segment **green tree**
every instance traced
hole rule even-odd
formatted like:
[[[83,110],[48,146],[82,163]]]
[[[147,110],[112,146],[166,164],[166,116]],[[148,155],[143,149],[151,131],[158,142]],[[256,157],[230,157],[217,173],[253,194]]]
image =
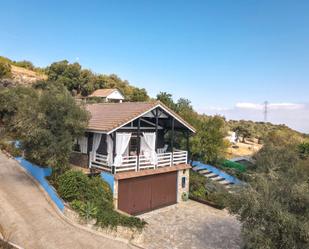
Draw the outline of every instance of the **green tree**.
[[[128,96],[130,101],[137,102],[141,102],[149,100],[149,97],[145,89],[143,87],[142,89],[138,88],[133,88],[133,92],[131,96]]]
[[[31,70],[35,70],[35,67],[32,62],[24,60],[22,61],[13,62],[15,66],[17,66],[25,68]]]
[[[309,142],[304,142],[300,144],[299,143],[298,150],[301,158],[306,159],[308,158],[309,160]]]
[[[43,166],[64,167],[68,164],[68,160],[70,155],[74,139],[82,134],[87,124],[88,118],[87,112],[78,106],[67,90],[61,85],[51,83],[49,87],[39,92],[33,89],[29,90],[19,90],[24,94],[20,94],[16,99],[20,100],[17,104],[13,99],[13,104],[17,107],[11,111],[11,117],[6,124],[9,129],[22,144],[22,148],[25,150],[27,158]],[[10,95],[10,91],[4,93]]]
[[[283,249],[300,249],[309,248],[309,161],[300,158],[295,143],[283,144],[270,142],[264,145],[256,157],[256,173],[251,176],[247,185],[242,187],[232,195],[228,202],[229,211],[237,215],[242,224],[242,232],[244,244],[244,248],[251,249],[259,248],[274,249],[280,248]]]
[[[242,137],[242,142],[245,142],[245,138],[250,138],[252,135],[252,127],[246,123],[242,122],[241,122],[232,130],[236,133],[237,137]]]
[[[172,110],[176,110],[176,105],[173,100],[172,96],[173,95],[166,92],[159,92],[161,93],[157,94],[156,99],[160,101],[168,107],[172,109]]]
[[[201,160],[206,163],[216,164],[220,159],[224,158],[227,147],[228,146],[224,139],[227,134],[227,130],[225,125],[225,121],[222,117],[218,116],[210,117],[203,116],[200,120],[197,126],[197,132],[192,139],[191,144],[191,149],[192,155],[194,159]]]
[[[3,78],[7,78],[11,77],[11,68],[10,64],[4,61],[0,61],[0,79]]]

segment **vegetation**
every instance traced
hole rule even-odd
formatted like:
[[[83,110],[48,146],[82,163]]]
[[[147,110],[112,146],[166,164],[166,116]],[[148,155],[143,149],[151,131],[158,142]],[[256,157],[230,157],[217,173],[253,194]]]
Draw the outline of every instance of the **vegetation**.
[[[242,141],[249,138],[257,138],[259,143],[261,143],[268,137],[271,132],[280,131],[284,133],[288,133],[295,137],[295,136],[301,138],[305,138],[306,135],[291,129],[285,125],[277,125],[267,122],[258,122],[242,120],[238,121],[234,120],[229,120],[227,124],[230,130],[235,131],[238,138],[242,138]]]
[[[181,97],[176,103],[172,100],[172,95],[165,92],[162,92],[157,95],[157,100],[159,100],[177,113],[184,118],[184,119],[195,127],[197,131],[194,137],[190,141],[190,145],[191,155],[194,160],[200,160],[206,163],[210,163],[214,164],[221,160],[224,158],[228,144],[224,139],[227,134],[226,124],[224,118],[217,116],[211,117],[204,115],[200,115],[194,111],[190,101]],[[185,149],[185,136],[179,133],[175,144],[181,148]]]
[[[22,155],[22,153],[21,149],[17,148],[16,147],[15,145],[9,142],[4,139],[0,140],[0,150],[4,150],[8,152],[8,153],[14,157],[17,157]]]
[[[37,67],[34,66],[32,62],[26,60],[18,61],[14,61],[6,57],[0,56],[0,66],[2,62],[3,63],[8,65],[12,65],[28,69],[29,70],[30,70],[42,73],[44,71],[41,68]]]
[[[70,63],[66,60],[53,63],[45,70],[48,77],[48,80],[57,82],[62,84],[74,95],[78,95],[87,96],[97,89],[106,88],[118,88],[125,96],[127,101],[145,101],[149,99],[146,90],[131,86],[128,81],[122,80],[115,74],[108,75],[98,74],[100,75],[95,74],[89,70],[83,69],[79,63]]]
[[[12,246],[9,242],[12,236],[15,229],[15,228],[8,229],[6,228],[1,224],[0,225],[0,248],[3,249],[14,249],[17,247]]]
[[[222,186],[196,172],[191,170],[190,173],[190,190],[189,197],[196,199],[207,201],[214,204],[215,205],[219,208],[223,209],[225,207],[225,203],[228,193],[226,189]]]
[[[242,224],[242,232],[245,248],[251,249],[256,248],[277,249],[276,248],[288,249],[293,248],[298,249],[309,248],[309,161],[307,157],[303,157],[299,152],[299,148],[303,148],[295,138],[291,138],[290,134],[280,131],[276,131],[269,134],[264,146],[256,156],[256,160],[255,171],[248,176],[247,180],[249,184],[231,195],[227,203],[230,211],[237,215]]]
[[[196,135],[192,138],[191,149],[193,158],[200,160],[206,163],[217,164],[225,156],[226,150],[228,146],[228,142],[224,139],[227,133],[226,127],[225,126],[225,122],[223,118],[219,116],[212,117],[202,117],[197,127],[197,131]]]
[[[89,177],[79,171],[74,171],[70,170],[58,177],[57,184],[57,190],[62,198],[70,203],[71,207],[79,213],[81,217],[87,220],[95,219],[97,225],[104,227],[116,228],[119,225],[134,228],[141,229],[145,226],[146,222],[135,217],[129,217],[119,213],[114,210],[112,193],[109,185],[98,176],[96,177]]]
[[[31,161],[43,166],[51,166],[56,169],[63,168],[67,165],[73,144],[74,138],[78,137],[83,133],[88,121],[88,114],[76,104],[74,100],[62,85],[52,84],[44,90],[37,91],[32,88],[28,88],[20,87],[7,89],[0,91],[0,118],[5,125],[8,131],[13,137],[21,142],[21,147],[25,152],[26,157]]]
[[[10,64],[0,60],[0,79],[4,78],[8,78],[11,77],[11,68]]]

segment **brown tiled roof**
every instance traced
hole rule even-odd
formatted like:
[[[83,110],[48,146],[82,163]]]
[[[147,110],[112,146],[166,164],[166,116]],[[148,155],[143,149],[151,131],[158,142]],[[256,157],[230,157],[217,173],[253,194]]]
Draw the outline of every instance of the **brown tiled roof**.
[[[99,90],[95,90],[91,95],[88,96],[91,97],[106,97],[108,96],[115,91],[119,91],[116,89],[97,89]]]
[[[182,123],[186,126],[193,131],[195,131],[195,129],[178,115],[164,105],[158,101],[152,102],[135,102],[113,103],[102,103],[90,104],[86,105],[86,109],[90,112],[91,117],[88,124],[88,130],[99,131],[103,132],[108,133],[124,125],[138,117],[143,114],[146,113],[157,106],[159,106],[167,111]]]

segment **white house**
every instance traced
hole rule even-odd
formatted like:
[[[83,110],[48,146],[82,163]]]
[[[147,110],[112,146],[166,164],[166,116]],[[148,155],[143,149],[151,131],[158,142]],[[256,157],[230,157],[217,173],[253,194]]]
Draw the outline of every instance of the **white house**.
[[[122,103],[122,102],[124,99],[124,95],[117,89],[99,89],[95,91],[88,97],[97,97],[101,98],[105,100],[105,102],[111,102]]]

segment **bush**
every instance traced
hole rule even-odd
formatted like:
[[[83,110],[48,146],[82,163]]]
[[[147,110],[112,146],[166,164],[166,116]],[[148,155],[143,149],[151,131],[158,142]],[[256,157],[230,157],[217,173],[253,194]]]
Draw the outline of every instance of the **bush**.
[[[200,199],[206,201],[212,202],[213,203],[220,208],[224,208],[225,206],[225,201],[228,194],[227,190],[222,186],[205,177],[198,173],[191,170],[190,173],[190,190],[189,197],[194,198]]]
[[[14,144],[10,143],[9,142],[0,140],[0,149],[3,150],[7,151],[11,156],[16,157],[20,156],[22,155],[22,151],[18,148],[16,148]]]
[[[65,200],[69,202],[76,200],[82,201],[86,201],[90,194],[90,185],[88,177],[83,173],[80,171],[74,171],[70,170],[59,176],[58,181],[58,190],[61,197]]]
[[[2,61],[0,61],[0,79],[3,78],[9,78],[11,75],[11,68],[10,64]]]
[[[75,171],[69,170],[57,178],[56,188],[57,188],[60,195],[63,199],[69,202],[72,208],[78,212],[81,217],[87,220],[94,217],[96,220],[96,224],[102,227],[109,227],[114,228],[120,225],[133,228],[141,229],[145,226],[146,222],[135,217],[129,217],[119,213],[114,210],[112,192],[108,184],[98,176],[94,177],[88,177],[80,171]]]
[[[92,218],[95,218],[97,214],[97,208],[92,202],[88,202],[84,203],[84,202],[77,200],[75,200],[71,202],[71,207],[79,213],[81,217],[88,221],[89,220]]]

